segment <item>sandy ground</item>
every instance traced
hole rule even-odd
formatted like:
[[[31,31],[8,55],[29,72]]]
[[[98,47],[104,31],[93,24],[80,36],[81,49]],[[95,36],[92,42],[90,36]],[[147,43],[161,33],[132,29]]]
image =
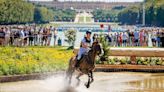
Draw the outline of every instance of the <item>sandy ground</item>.
[[[82,76],[81,78],[81,82],[79,86],[76,86],[77,81],[75,79],[75,75],[73,78],[72,84],[70,85],[68,85],[64,78],[64,74],[57,75],[53,76],[50,77],[45,80],[36,80],[24,81],[16,82],[4,83],[0,83],[0,92],[164,92],[164,73],[158,73],[154,74],[148,73],[137,73],[125,72],[109,73],[97,72],[99,73],[94,73],[94,76],[95,80],[89,89],[87,89],[84,85],[84,84],[87,80],[87,76]]]

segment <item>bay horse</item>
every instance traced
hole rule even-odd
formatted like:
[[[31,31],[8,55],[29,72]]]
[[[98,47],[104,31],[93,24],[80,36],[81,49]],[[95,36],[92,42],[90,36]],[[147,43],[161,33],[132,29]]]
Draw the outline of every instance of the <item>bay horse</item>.
[[[66,73],[66,77],[71,85],[71,82],[72,76],[76,69],[77,72],[78,70],[78,76],[76,78],[78,81],[77,85],[81,84],[80,83],[80,79],[79,78],[83,75],[85,74],[88,75],[88,82],[86,83],[85,84],[86,87],[89,88],[91,83],[94,81],[93,74],[93,72],[95,68],[95,60],[96,56],[101,54],[102,53],[102,49],[100,44],[98,43],[100,42],[93,42],[92,46],[88,53],[82,56],[81,60],[79,61],[80,63],[78,68],[75,67],[75,62],[76,64],[77,60],[76,56],[72,57],[69,62],[69,66],[67,71]]]

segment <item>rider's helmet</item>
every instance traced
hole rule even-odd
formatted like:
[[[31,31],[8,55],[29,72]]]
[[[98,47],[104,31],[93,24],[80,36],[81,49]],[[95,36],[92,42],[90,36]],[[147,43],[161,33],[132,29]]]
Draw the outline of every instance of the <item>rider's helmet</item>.
[[[90,34],[93,33],[89,30],[90,31],[86,31],[86,34]]]

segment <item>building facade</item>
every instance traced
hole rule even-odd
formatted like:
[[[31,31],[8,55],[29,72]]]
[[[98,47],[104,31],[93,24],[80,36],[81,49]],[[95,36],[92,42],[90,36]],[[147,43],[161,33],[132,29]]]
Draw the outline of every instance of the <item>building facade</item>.
[[[88,10],[99,9],[109,9],[117,7],[121,7],[134,6],[140,4],[139,2],[87,2],[73,1],[75,2],[70,1],[60,2],[56,0],[52,1],[30,1],[33,3],[41,5],[46,5],[46,6],[58,9],[73,9],[77,10],[75,9],[79,10],[78,9],[86,10],[90,9]]]

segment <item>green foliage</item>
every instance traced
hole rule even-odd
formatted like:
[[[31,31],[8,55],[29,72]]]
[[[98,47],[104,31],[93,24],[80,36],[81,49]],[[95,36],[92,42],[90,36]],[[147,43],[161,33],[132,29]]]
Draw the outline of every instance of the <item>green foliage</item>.
[[[0,0],[0,24],[16,24],[25,23],[38,22],[36,23],[40,22],[43,23],[41,22],[46,22],[53,21],[54,19],[54,11],[45,7],[36,6],[32,4],[27,2],[24,0]]]
[[[146,0],[145,4],[146,6],[146,18],[145,16],[146,20],[145,18],[146,22],[146,25],[151,26],[151,25],[155,26],[153,25],[160,26],[164,26],[164,16],[163,18],[164,12],[164,0]],[[143,12],[142,11],[142,7],[143,7],[141,3],[139,6],[128,7],[126,8],[118,14],[118,18],[119,22],[121,22],[123,24],[137,24],[137,23],[141,24],[142,20],[142,16]]]
[[[76,33],[77,31],[73,29],[68,29],[70,30],[66,30],[64,33],[64,34],[67,39],[64,41],[66,41],[70,44],[68,45],[72,45],[70,46],[73,47],[75,43],[76,37]]]
[[[99,37],[100,42],[102,45],[102,46],[104,53],[101,57],[102,62],[103,61],[107,61],[109,56],[109,51],[110,47],[109,49],[109,44],[104,35],[102,34],[100,34],[100,39]]]
[[[118,16],[118,20],[121,21],[122,24],[136,24],[138,19],[139,8],[138,8],[134,6],[132,7],[127,8],[120,12]]]
[[[1,24],[12,23],[19,23],[32,22],[33,20],[34,14],[33,10],[34,12],[34,7],[33,5],[22,0],[0,0],[0,22]]]
[[[75,10],[67,9],[65,10],[57,9],[52,10],[54,11],[54,15],[55,21],[74,21],[76,14]]]
[[[110,22],[108,21],[113,22],[117,22],[117,16],[120,10],[114,10],[116,9],[108,10],[97,9],[93,11],[94,18],[97,22],[97,20],[100,22],[108,22],[106,21]]]
[[[51,21],[55,20],[54,19],[54,14],[53,10],[49,9],[45,7],[39,7],[39,6],[35,8],[34,19],[35,22],[40,23],[45,23]]]

